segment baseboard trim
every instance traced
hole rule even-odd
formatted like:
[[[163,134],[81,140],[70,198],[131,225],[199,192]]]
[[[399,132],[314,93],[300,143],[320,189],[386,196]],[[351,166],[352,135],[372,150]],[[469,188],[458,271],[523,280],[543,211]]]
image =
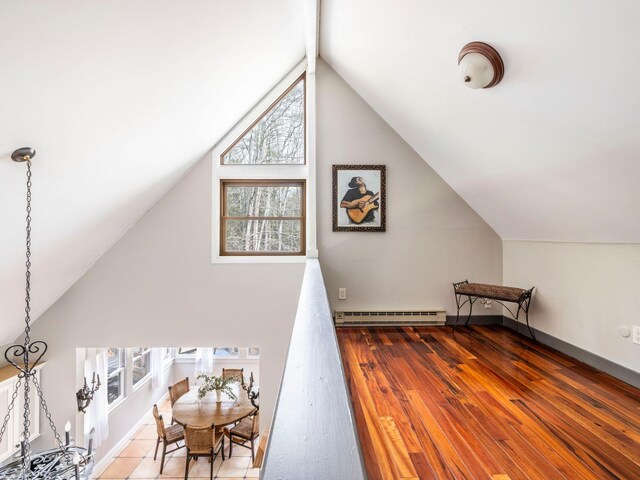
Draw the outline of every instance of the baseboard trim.
[[[151,416],[151,412],[148,412],[113,446],[100,460],[94,467],[92,474],[92,478],[98,478],[106,469],[110,463],[111,459],[119,454],[124,448],[134,433],[146,423]],[[155,403],[161,404],[168,399],[168,391]]]
[[[640,389],[640,373],[635,371],[585,350],[532,327],[534,333],[537,340],[541,343],[557,350],[590,366],[595,368],[615,377],[620,380]],[[516,322],[511,318],[504,316],[502,322],[503,325],[528,337],[528,331],[525,324],[521,322]]]
[[[469,325],[503,325],[503,315],[472,315],[469,321]],[[453,315],[447,315],[446,320],[446,325],[455,325],[457,316]],[[462,314],[459,319],[458,325],[464,325],[468,316]]]

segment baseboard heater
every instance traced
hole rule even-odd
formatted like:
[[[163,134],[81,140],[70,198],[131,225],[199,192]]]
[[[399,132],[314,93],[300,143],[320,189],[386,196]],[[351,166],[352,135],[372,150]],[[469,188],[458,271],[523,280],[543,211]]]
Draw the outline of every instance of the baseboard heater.
[[[446,312],[443,310],[434,310],[428,311],[335,311],[334,320],[336,326],[401,326],[440,326],[445,325],[446,317]]]

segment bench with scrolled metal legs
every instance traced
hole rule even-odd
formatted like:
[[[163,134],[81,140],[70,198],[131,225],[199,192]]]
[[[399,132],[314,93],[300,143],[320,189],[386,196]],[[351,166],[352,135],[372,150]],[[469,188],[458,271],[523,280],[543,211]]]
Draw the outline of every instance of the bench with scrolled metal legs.
[[[470,283],[466,280],[462,282],[453,283],[455,297],[457,309],[456,321],[454,328],[458,326],[461,308],[469,302],[469,312],[465,324],[468,325],[472,312],[473,305],[477,299],[488,299],[493,300],[505,307],[519,326],[518,318],[521,311],[524,312],[527,327],[532,338],[535,340],[534,334],[529,324],[528,315],[534,286],[527,290],[519,288],[485,284]],[[515,314],[512,311],[504,302],[516,303],[518,307]],[[467,297],[465,301],[461,301],[463,297]]]

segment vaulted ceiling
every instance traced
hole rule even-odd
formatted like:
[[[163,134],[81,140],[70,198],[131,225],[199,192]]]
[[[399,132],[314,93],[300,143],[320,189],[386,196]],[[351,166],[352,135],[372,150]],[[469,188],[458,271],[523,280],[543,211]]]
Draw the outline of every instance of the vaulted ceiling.
[[[638,92],[640,32],[640,2],[629,0],[611,1],[540,0],[533,2],[490,0],[482,2],[441,0],[321,0],[320,55],[505,239],[590,242],[640,242],[640,96]],[[493,88],[480,91],[465,88],[458,79],[457,58],[460,49],[469,41],[483,41],[494,46],[503,57],[506,71],[502,83]]]
[[[290,0],[181,1],[173,0],[58,0],[49,2],[0,0],[0,344],[13,340],[20,331],[23,315],[24,167],[8,160],[12,149],[29,144],[39,151],[34,163],[33,287],[34,319],[56,300],[285,74],[303,57],[305,49],[305,2]],[[605,242],[640,242],[640,112],[640,96],[637,92],[640,3],[634,0],[579,2],[572,0],[541,0],[536,2],[415,0],[321,0],[320,55],[505,239]],[[457,54],[464,44],[478,39],[499,49],[507,68],[503,82],[492,90],[472,91],[459,84],[456,66]]]
[[[13,149],[27,145],[37,150],[33,168],[33,318],[38,316],[79,278],[135,221],[167,192],[277,81],[303,58],[305,51],[303,5],[295,0],[248,1],[109,0],[58,0],[49,2],[0,0],[0,344],[14,340],[19,332],[24,315],[24,166],[8,160]]]

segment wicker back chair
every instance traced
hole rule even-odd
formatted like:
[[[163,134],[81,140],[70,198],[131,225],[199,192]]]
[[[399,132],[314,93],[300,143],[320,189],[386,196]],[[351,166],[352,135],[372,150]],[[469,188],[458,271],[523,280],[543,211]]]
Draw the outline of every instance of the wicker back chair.
[[[191,458],[208,457],[211,459],[210,479],[213,479],[213,469],[214,461],[218,454],[222,452],[222,458],[224,461],[224,434],[216,431],[215,424],[208,427],[193,427],[187,426],[185,430],[185,438],[187,451],[186,455],[185,476],[185,480],[188,479],[189,466]]]
[[[184,440],[184,431],[182,425],[172,425],[168,427],[165,427],[162,415],[160,415],[157,407],[154,403],[152,410],[156,425],[158,436],[154,456],[154,460],[156,460],[159,446],[161,442],[163,445],[162,455],[160,467],[160,474],[162,474],[165,461],[165,457],[167,453],[171,453],[185,446],[178,443]],[[167,447],[174,444],[177,446],[171,450],[167,450]]]
[[[188,392],[190,387],[189,384],[189,379],[187,376],[185,379],[180,381],[173,385],[168,387],[170,400],[172,407],[175,403],[180,397]]]
[[[255,461],[254,443],[259,435],[259,411],[257,411],[252,415],[244,418],[236,425],[232,427],[228,427],[224,429],[224,433],[228,437],[230,442],[229,449],[229,458],[231,458],[233,446],[234,444],[240,446],[251,449],[252,462]],[[247,445],[248,442],[251,445]]]
[[[229,369],[223,368],[222,371],[222,378],[225,379],[237,379],[237,381],[241,384],[239,385],[244,385],[244,381],[243,370],[245,369]]]

